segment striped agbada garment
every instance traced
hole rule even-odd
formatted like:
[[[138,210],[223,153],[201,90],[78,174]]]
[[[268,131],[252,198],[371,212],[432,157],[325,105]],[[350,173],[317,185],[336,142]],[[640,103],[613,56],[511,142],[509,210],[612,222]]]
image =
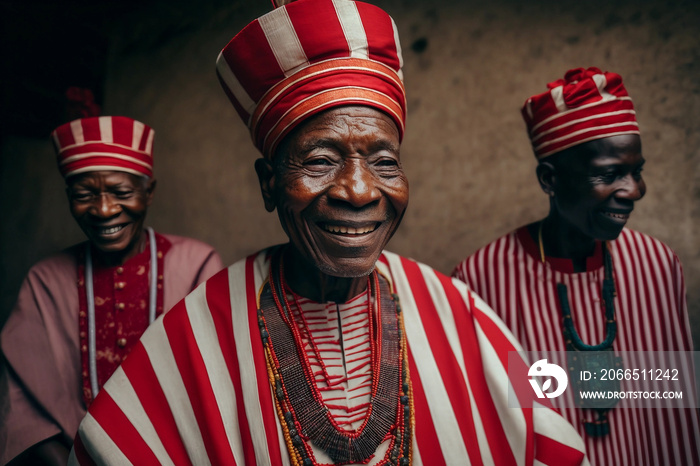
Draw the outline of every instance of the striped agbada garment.
[[[270,272],[269,249],[240,261],[210,279],[149,328],[141,341],[96,398],[80,427],[69,464],[190,464],[289,465],[289,457],[274,406],[256,314],[258,293]],[[466,285],[420,264],[385,251],[377,265],[378,271],[392,281],[393,291],[399,295],[407,335],[410,374],[415,407],[415,426],[413,440],[413,464],[496,464],[500,465],[565,464],[586,464],[581,439],[556,411],[550,408],[524,409],[507,407],[508,379],[506,372],[508,351],[520,348],[505,326],[476,295],[474,308],[470,308]],[[521,406],[533,406],[532,390],[517,392]],[[527,372],[525,363],[513,371]]]
[[[597,243],[594,255],[589,258],[586,272],[574,273],[571,260],[548,257],[542,264],[538,247],[525,226],[479,249],[455,269],[452,275],[464,281],[494,309],[526,349],[530,351],[566,351],[556,287],[557,282],[567,285],[573,322],[583,341],[588,344],[599,344],[605,337],[605,314],[601,293],[604,272],[601,243]],[[616,351],[693,351],[688,319],[684,280],[680,262],[672,250],[661,242],[647,235],[624,228],[619,237],[609,243],[617,292],[614,300],[618,332],[612,348]],[[585,441],[588,458],[595,465],[700,465],[698,450],[699,432],[697,415],[691,409],[612,409],[609,413],[610,435],[595,439],[584,433],[583,420],[596,418],[590,410],[567,408],[562,413],[579,431]]]

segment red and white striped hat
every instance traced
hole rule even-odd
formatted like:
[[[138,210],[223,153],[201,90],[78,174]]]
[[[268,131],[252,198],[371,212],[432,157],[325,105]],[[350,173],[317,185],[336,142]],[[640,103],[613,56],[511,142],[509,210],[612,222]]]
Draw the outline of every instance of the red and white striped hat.
[[[145,124],[127,117],[117,116],[104,116],[78,119],[60,126],[53,131],[52,137],[56,147],[59,170],[65,178],[79,173],[103,170],[122,171],[138,175],[153,176],[153,164],[152,151],[154,130]]]
[[[569,70],[564,78],[548,84],[548,91],[530,98],[524,104],[522,112],[536,157],[540,159],[576,145],[593,140],[624,134],[640,134],[632,101],[623,85],[621,75],[609,72],[602,72],[596,67],[585,69],[581,68]]]
[[[402,138],[406,114],[406,102],[401,69],[403,63],[396,25],[388,14],[376,6],[349,0],[299,0],[280,7],[250,23],[224,47],[217,60],[217,74],[226,93],[250,131],[254,143],[265,157],[271,158],[278,144],[294,127],[312,115],[331,108],[348,105],[366,105],[387,113],[396,123]]]

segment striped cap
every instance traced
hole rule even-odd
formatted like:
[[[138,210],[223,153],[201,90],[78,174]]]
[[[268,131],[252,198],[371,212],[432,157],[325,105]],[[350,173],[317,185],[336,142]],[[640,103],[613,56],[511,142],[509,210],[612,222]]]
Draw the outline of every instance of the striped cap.
[[[597,68],[592,67],[587,69],[580,68],[569,70],[564,78],[548,84],[548,91],[530,98],[524,104],[522,112],[536,157],[540,159],[582,143],[597,139],[624,134],[640,134],[632,101],[623,85],[621,75],[609,72],[602,72]]]
[[[104,170],[121,171],[139,175],[153,176],[153,165],[152,150],[154,130],[145,124],[127,117],[115,116],[103,116],[78,119],[60,126],[53,131],[52,136],[57,152],[57,159],[60,172],[66,179],[70,176],[85,172]]]
[[[401,69],[403,63],[396,25],[390,16],[376,6],[349,0],[299,0],[280,7],[250,23],[224,47],[217,60],[217,74],[226,93],[250,131],[254,143],[265,157],[271,158],[278,144],[297,125],[314,114],[335,107],[350,105],[365,105],[381,110],[394,119],[402,139],[406,114],[406,102]]]

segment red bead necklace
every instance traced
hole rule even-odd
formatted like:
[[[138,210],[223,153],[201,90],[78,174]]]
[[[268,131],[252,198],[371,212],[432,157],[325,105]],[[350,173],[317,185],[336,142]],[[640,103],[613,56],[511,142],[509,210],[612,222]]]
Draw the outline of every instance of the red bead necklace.
[[[387,456],[379,464],[410,465],[413,422],[413,403],[408,370],[405,334],[398,296],[390,292],[388,281],[375,271],[368,277],[370,328],[372,380],[371,400],[365,420],[357,431],[349,432],[339,426],[324,403],[315,381],[311,365],[305,352],[299,327],[295,323],[290,304],[286,296],[282,259],[282,251],[278,250],[273,256],[269,279],[265,284],[261,293],[258,320],[265,352],[269,378],[275,395],[276,408],[293,465],[317,465],[310,443],[326,452],[335,464],[364,463],[370,461],[379,445],[390,438]],[[373,300],[376,304],[376,314],[372,308]]]

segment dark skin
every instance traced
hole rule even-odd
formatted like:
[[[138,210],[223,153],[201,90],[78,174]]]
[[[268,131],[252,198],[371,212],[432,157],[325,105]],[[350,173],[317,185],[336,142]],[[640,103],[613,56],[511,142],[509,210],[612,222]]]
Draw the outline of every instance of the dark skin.
[[[573,261],[575,271],[584,271],[587,258],[592,255],[596,241],[614,240],[619,236],[634,207],[634,203],[644,196],[646,189],[641,173],[645,161],[642,155],[641,140],[638,135],[618,135],[584,143],[546,158],[539,163],[536,172],[541,188],[550,198],[550,213],[542,222],[542,235],[545,254],[550,257],[567,258]],[[539,222],[528,226],[532,238],[538,243]]]
[[[94,247],[95,258],[105,265],[110,266],[122,265],[129,259],[142,251],[145,245],[144,222],[148,208],[152,201],[156,184],[155,180],[120,171],[94,171],[75,175],[66,180],[67,186],[66,190],[72,215]]]
[[[272,162],[259,158],[255,164],[266,209],[271,212],[277,209],[281,224],[290,241],[284,255],[284,275],[288,284],[296,293],[319,302],[331,301],[344,302],[364,291],[367,286],[367,279],[382,251],[400,224],[408,202],[408,182],[400,164],[398,130],[393,120],[382,112],[368,107],[352,106],[328,110],[308,119],[287,136],[278,149]]]

